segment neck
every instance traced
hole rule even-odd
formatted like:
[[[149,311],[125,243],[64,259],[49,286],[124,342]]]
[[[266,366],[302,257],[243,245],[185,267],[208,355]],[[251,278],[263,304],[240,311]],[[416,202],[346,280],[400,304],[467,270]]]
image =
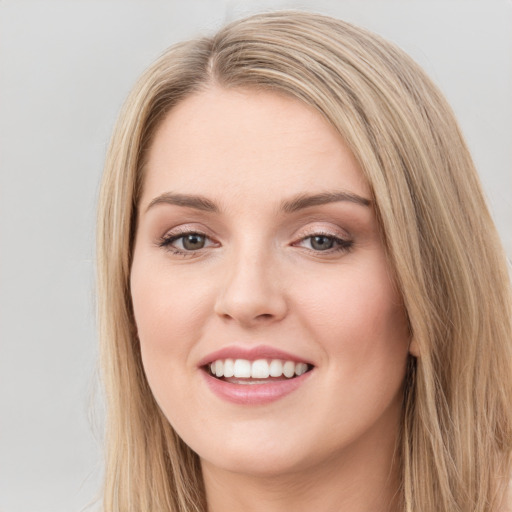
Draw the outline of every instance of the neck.
[[[208,508],[208,512],[224,512],[230,510],[281,512],[292,510],[298,512],[316,510],[322,512],[399,512],[399,470],[395,452],[395,435],[392,440],[377,439],[374,446],[365,446],[365,453],[361,453],[361,446],[350,446],[343,453],[315,465],[311,465],[294,472],[275,475],[248,475],[226,470],[202,461],[202,465]]]

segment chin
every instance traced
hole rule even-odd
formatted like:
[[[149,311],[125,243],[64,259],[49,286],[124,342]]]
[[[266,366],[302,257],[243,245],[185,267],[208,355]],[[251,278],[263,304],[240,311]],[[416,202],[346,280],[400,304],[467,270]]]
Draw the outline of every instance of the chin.
[[[303,441],[299,442],[289,437],[285,439],[281,436],[257,436],[248,432],[244,435],[228,438],[226,435],[226,441],[217,443],[213,446],[207,446],[205,450],[197,451],[203,465],[220,469],[226,471],[260,478],[281,476],[303,470],[315,463],[314,459],[320,455],[314,445],[310,447]]]
[[[291,454],[284,453],[276,454],[272,454],[265,450],[247,450],[230,453],[225,453],[219,457],[204,458],[200,457],[202,466],[207,465],[227,472],[259,478],[270,478],[280,476],[297,472],[305,469],[307,465],[305,460],[296,457]]]

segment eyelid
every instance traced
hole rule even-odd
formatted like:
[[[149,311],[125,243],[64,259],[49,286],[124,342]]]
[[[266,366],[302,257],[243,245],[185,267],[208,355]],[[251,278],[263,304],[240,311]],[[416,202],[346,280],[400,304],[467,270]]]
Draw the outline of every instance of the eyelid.
[[[328,223],[327,227],[325,223],[312,223],[305,227],[299,229],[294,236],[297,240],[300,239],[306,238],[309,236],[321,235],[334,237],[346,240],[350,240],[354,237],[347,231],[343,229],[336,225]]]
[[[175,226],[166,230],[163,235],[159,237],[160,239],[169,238],[173,236],[188,235],[186,234],[196,233],[202,235],[211,239],[216,239],[217,235],[210,229],[201,224],[192,222]]]
[[[300,231],[294,238],[295,240],[291,245],[295,247],[299,247],[315,255],[324,256],[332,256],[336,254],[347,252],[351,250],[354,244],[352,236],[337,226],[326,228],[325,225],[320,226],[316,225],[311,225]],[[314,238],[316,236],[320,236],[332,239],[335,243],[334,247],[323,250],[319,250],[312,248],[305,247],[302,245],[306,240]]]
[[[208,233],[210,230],[196,225],[186,224],[172,228],[166,231],[165,234],[158,238],[156,245],[169,251],[175,254],[193,257],[194,255],[198,256],[207,249],[213,247],[219,247],[221,244],[217,241],[215,236]],[[324,225],[320,226],[316,225],[310,225],[299,230],[293,238],[292,246],[299,247],[316,254],[324,253],[326,255],[337,252],[350,250],[353,245],[353,238],[345,231],[338,226],[332,226],[328,228]],[[174,243],[178,240],[192,234],[195,234],[205,238],[205,246],[197,249],[188,249],[176,247]],[[307,240],[317,236],[320,236],[332,239],[335,243],[335,247],[323,250],[305,247],[302,244]]]
[[[156,245],[161,248],[168,251],[172,254],[187,257],[192,257],[201,255],[203,251],[211,247],[218,247],[220,244],[215,239],[215,237],[207,233],[209,230],[189,224],[187,225],[181,225],[168,230],[157,240]],[[204,237],[207,241],[207,246],[194,250],[181,249],[173,245],[178,239],[194,234]]]
[[[197,235],[204,238],[204,239],[214,243],[208,244],[211,245],[215,244],[215,242],[213,242],[211,237],[204,233],[195,230],[193,231],[185,232],[173,234],[165,235],[162,238],[163,241],[170,243],[181,239],[191,235]]]

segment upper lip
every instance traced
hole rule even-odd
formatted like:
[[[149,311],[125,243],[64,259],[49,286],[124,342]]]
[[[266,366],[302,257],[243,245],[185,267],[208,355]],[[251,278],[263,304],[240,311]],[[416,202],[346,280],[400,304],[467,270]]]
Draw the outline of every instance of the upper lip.
[[[303,362],[312,365],[312,363],[306,359],[288,352],[283,351],[270,346],[262,345],[251,347],[236,346],[232,345],[218,350],[207,355],[200,360],[198,364],[199,367],[206,366],[214,361],[231,358],[232,359],[244,359],[252,361],[259,359],[278,359],[286,361]]]

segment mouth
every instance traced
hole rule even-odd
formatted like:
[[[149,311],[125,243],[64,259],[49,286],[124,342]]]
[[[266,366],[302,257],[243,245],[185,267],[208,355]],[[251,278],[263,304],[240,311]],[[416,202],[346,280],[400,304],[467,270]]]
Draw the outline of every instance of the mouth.
[[[281,399],[304,388],[311,379],[315,365],[298,355],[283,351],[267,345],[261,345],[253,347],[247,347],[232,345],[220,349],[204,357],[198,364],[205,383],[211,392],[222,400],[233,404],[247,406],[263,406]]]
[[[299,362],[282,359],[258,359],[254,360],[226,358],[227,359],[217,359],[203,366],[203,370],[209,375],[219,380],[233,384],[242,385],[263,385],[281,381],[285,381],[297,378],[312,370],[314,366],[305,362]]]

